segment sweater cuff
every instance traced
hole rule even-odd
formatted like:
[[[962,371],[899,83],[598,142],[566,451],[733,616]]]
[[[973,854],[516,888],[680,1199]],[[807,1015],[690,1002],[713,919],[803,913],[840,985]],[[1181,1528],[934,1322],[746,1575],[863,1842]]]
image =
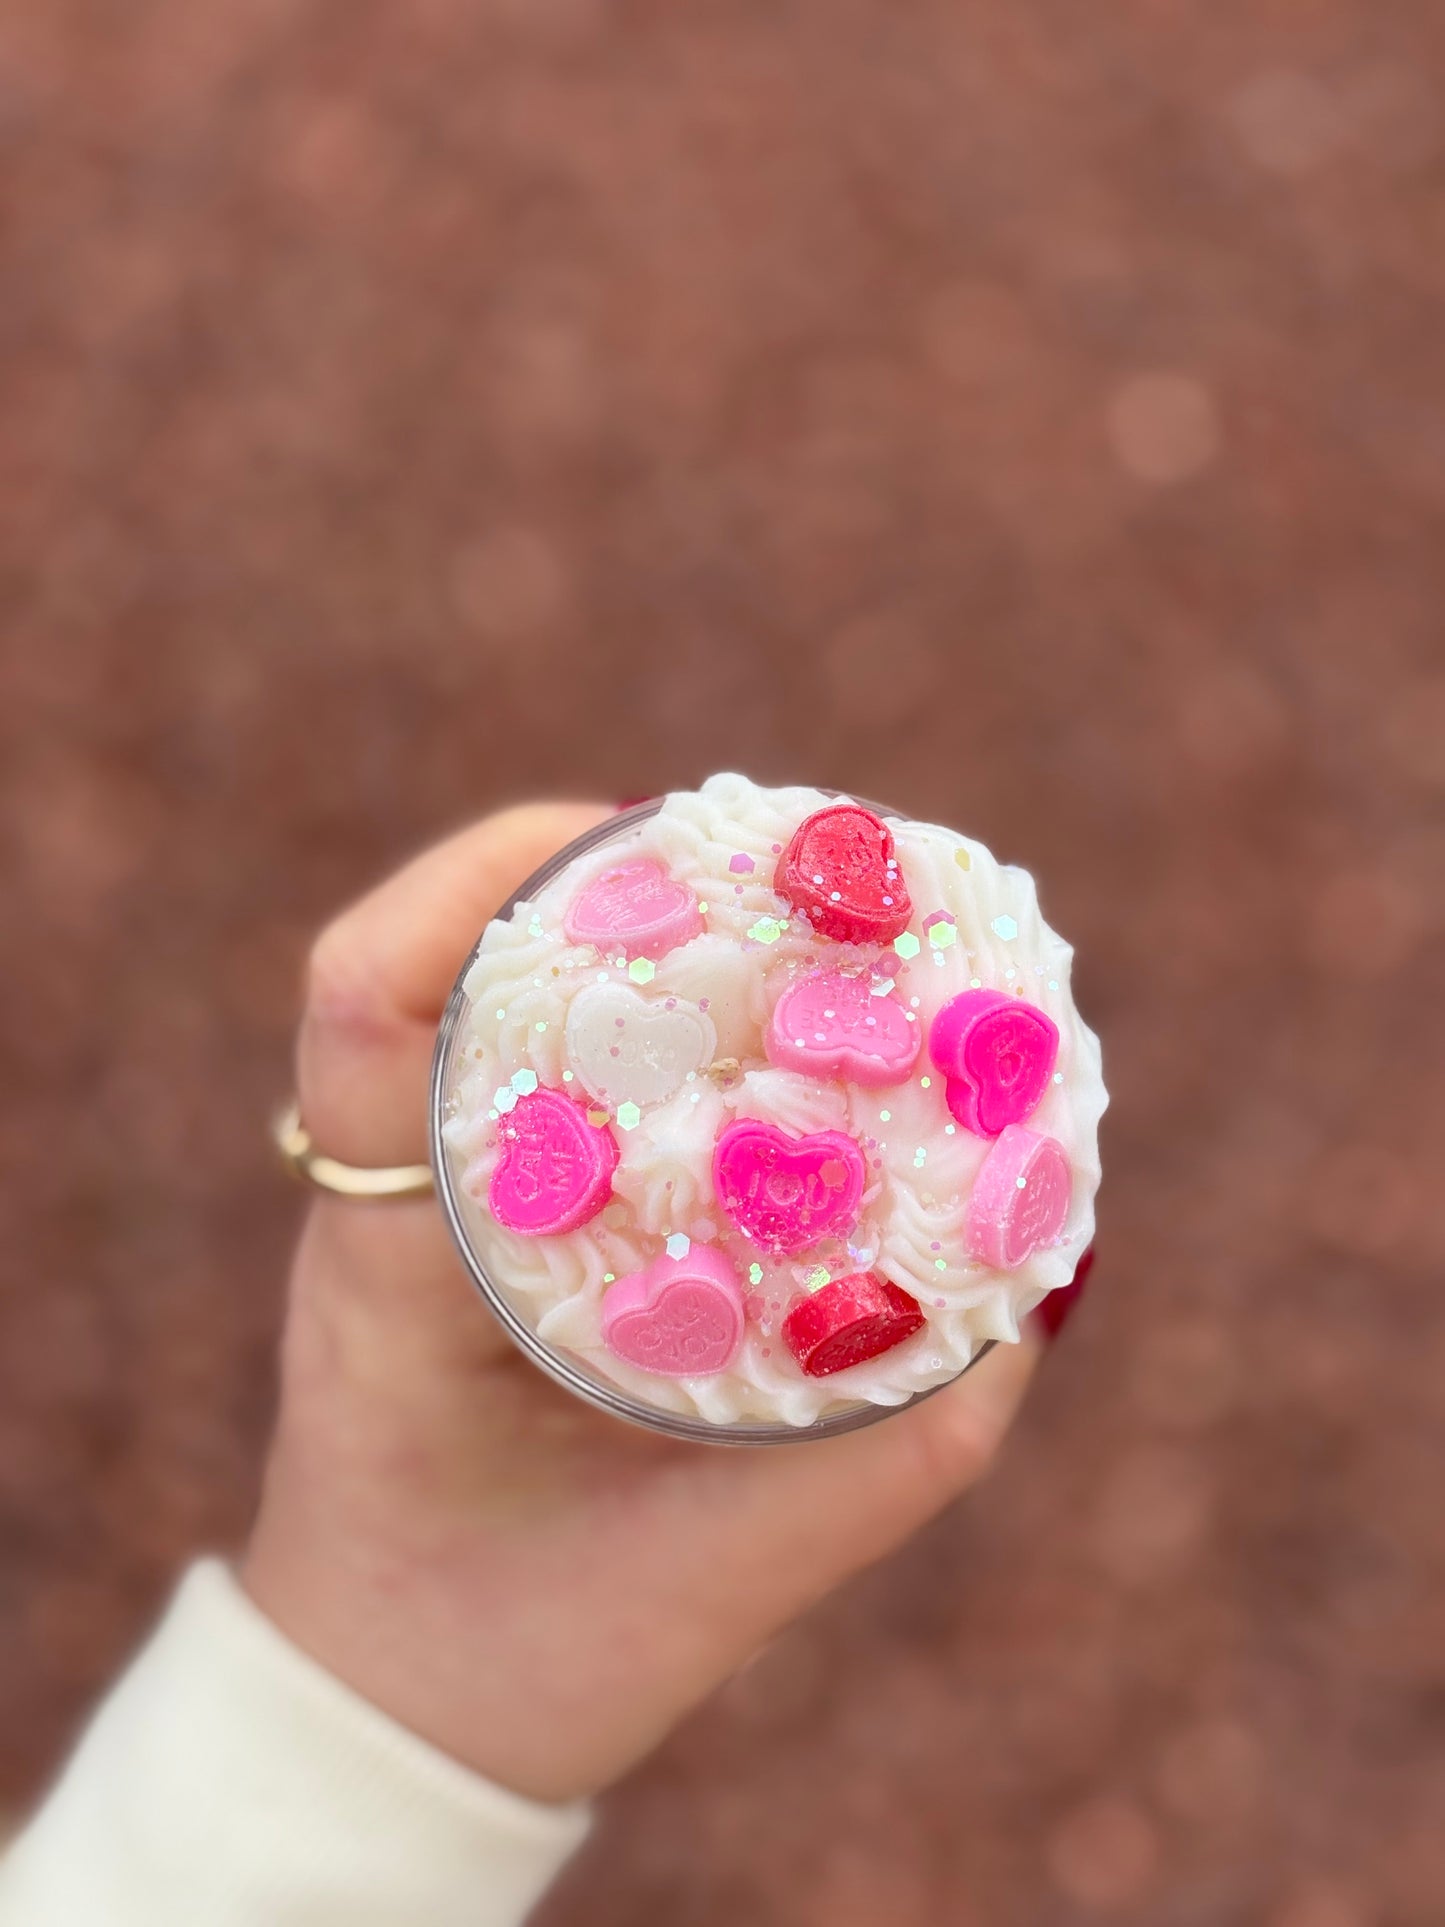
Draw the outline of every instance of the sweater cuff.
[[[432,1927],[516,1927],[586,1833],[587,1809],[544,1807],[479,1777],[379,1711],[301,1652],[251,1603],[223,1563],[208,1559],[190,1570],[157,1632],[101,1707],[54,1792],[0,1868],[0,1927],[172,1927],[204,1920],[212,1927],[321,1927],[424,1920]]]

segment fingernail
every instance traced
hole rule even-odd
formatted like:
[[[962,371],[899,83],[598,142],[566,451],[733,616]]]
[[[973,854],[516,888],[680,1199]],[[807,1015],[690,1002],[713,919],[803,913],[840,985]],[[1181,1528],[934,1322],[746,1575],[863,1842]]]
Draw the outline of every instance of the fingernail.
[[[1069,1285],[1048,1292],[1033,1314],[1042,1330],[1046,1343],[1053,1344],[1074,1311],[1083,1293],[1094,1262],[1094,1249],[1092,1244],[1081,1257]]]
[[[620,813],[641,804],[652,800],[652,796],[649,792],[624,798],[615,804],[615,812]]]

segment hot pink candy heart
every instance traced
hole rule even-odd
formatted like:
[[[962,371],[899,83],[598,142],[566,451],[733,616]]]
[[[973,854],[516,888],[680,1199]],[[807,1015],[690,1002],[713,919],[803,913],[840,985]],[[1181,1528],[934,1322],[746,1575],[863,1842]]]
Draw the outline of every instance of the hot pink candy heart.
[[[716,1197],[733,1223],[752,1241],[778,1254],[799,1251],[831,1235],[845,1233],[856,1220],[865,1179],[864,1155],[856,1142],[844,1133],[829,1131],[793,1137],[770,1123],[742,1118],[729,1125],[720,1134],[714,1150],[713,1173]]]
[[[494,1218],[507,1229],[525,1236],[546,1236],[572,1231],[591,1218],[607,1201],[620,1154],[610,1128],[591,1125],[582,1107],[562,1092],[544,1087],[520,1098],[498,1125],[502,1149],[489,1183],[488,1204]]]
[[[583,887],[566,909],[563,929],[570,942],[593,944],[610,956],[619,951],[630,957],[643,956],[656,960],[672,949],[702,933],[705,926],[697,898],[686,885],[670,877],[657,861],[642,859],[607,870]]]
[[[871,978],[819,971],[790,985],[775,1004],[764,1043],[771,1062],[806,1074],[850,1078],[860,1085],[881,1087],[903,1082],[911,1073],[921,1042],[919,1023],[912,1022],[892,991],[874,996]]]
[[[976,1178],[967,1211],[966,1239],[970,1253],[995,1269],[1012,1270],[1022,1264],[1033,1251],[1058,1239],[1068,1212],[1072,1181],[1067,1155],[1056,1139],[1036,1134],[1017,1124],[1006,1127],[991,1147]]]
[[[602,1299],[602,1329],[604,1342],[616,1357],[650,1372],[681,1377],[712,1375],[727,1369],[741,1345],[745,1322],[744,1296],[736,1272],[725,1256],[713,1247],[695,1245],[680,1259],[663,1254],[645,1269],[622,1278],[609,1288]]]
[[[1009,1125],[1023,1122],[1035,1110],[1047,1087],[1057,1059],[1059,1032],[1046,1013],[1016,997],[994,990],[969,990],[948,1001],[933,1020],[929,1037],[930,1056],[946,1079],[945,1097],[956,1120],[980,1136],[995,1137]]]

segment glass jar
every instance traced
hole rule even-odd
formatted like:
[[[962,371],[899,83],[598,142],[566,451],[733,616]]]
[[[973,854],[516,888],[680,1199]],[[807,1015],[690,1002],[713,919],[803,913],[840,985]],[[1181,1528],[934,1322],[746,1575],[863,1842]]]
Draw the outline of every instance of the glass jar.
[[[713,778],[702,790],[636,804],[576,839],[522,884],[480,936],[459,975],[440,1026],[430,1089],[431,1148],[439,1201],[463,1262],[492,1311],[527,1357],[567,1390],[615,1416],[680,1439],[739,1444],[795,1443],[858,1429],[935,1393],[982,1357],[1052,1285],[1066,1283],[1093,1227],[1090,1163],[1103,1086],[1080,1110],[1085,1185],[1075,1180],[1069,1225],[1008,1280],[949,1234],[919,1249],[893,1249],[860,1205],[858,1223],[779,1250],[776,1225],[760,1229],[737,1198],[721,1210],[705,1165],[716,1125],[751,1123],[783,1145],[823,1143],[834,1109],[845,1103],[873,1195],[891,1196],[928,1157],[953,1172],[941,1201],[925,1193],[941,1230],[963,1225],[968,1177],[991,1146],[954,1121],[926,1044],[933,1009],[988,976],[1015,975],[996,934],[957,954],[960,893],[973,889],[971,852],[1007,885],[1015,911],[1032,905],[1031,939],[1047,939],[1048,970],[1066,969],[1068,952],[1039,920],[1027,874],[998,868],[982,847],[875,805],[835,802],[897,830],[906,875],[910,835],[944,838],[957,861],[916,868],[911,935],[860,942],[855,928],[828,935],[827,903],[803,916],[773,889],[789,825],[835,793],[761,790],[739,778]],[[742,985],[750,1010],[779,1006],[778,990],[842,967],[874,997],[866,1023],[886,1004],[916,1068],[893,1079],[921,1142],[905,1162],[883,1134],[892,1093],[805,1074],[806,1058],[775,1050],[778,1029],[724,1023],[721,1002],[701,997],[667,996],[669,973],[718,971]],[[689,1251],[737,1282],[746,1306],[746,1382],[728,1370],[695,1379],[640,1369],[600,1343],[598,1321],[616,1287]],[[608,1149],[620,1190],[600,1171],[588,1232],[572,1217],[555,1237],[503,1227],[475,1175],[539,1092]],[[836,1294],[862,1278],[907,1303],[918,1317],[883,1376],[861,1364],[829,1381],[805,1376],[793,1314],[821,1284]],[[678,862],[703,914],[660,934],[617,941],[577,928],[574,911],[592,884],[648,867],[662,810],[679,812]],[[626,1024],[612,1009],[682,1025],[683,1043],[704,1029],[717,1055],[682,1072],[663,1039],[621,1073],[643,1102],[609,1097],[606,1041],[573,1026],[586,1001],[597,1022]],[[648,1127],[655,1152],[692,1198],[674,1230],[648,1180]],[[730,795],[749,807],[750,846],[721,865],[718,829]],[[472,991],[504,980],[507,996],[496,1010],[478,1008]],[[655,1074],[679,1079],[676,1091],[651,1104],[646,1087]],[[705,1150],[692,1156],[692,1177],[667,1123]],[[1052,1002],[1062,1017],[1068,980],[1053,976]],[[744,1044],[736,1055],[716,1047],[726,1032]],[[993,919],[998,929],[1023,924],[1011,911]]]

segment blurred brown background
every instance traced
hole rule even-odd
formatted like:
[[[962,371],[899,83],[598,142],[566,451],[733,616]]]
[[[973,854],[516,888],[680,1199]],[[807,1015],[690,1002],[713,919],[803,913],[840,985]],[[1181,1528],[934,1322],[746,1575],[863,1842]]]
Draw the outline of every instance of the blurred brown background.
[[[13,0],[0,21],[0,467],[6,945],[0,1421],[0,1805],[20,1811],[194,1549],[237,1539],[256,1493],[286,1252],[299,1204],[268,1162],[261,1125],[283,1089],[299,960],[318,920],[426,838],[511,796],[555,789],[628,797],[722,767],[851,787],[963,826],[1039,874],[1047,913],[1074,941],[1114,1091],[1097,1279],[991,1486],[783,1640],[612,1801],[596,1844],[543,1911],[547,1926],[1050,1927],[1112,1919],[1168,1927],[1424,1927],[1445,1918],[1445,1695],[1440,1126],[1445,438],[1445,19],[1437,7],[1326,0],[1195,6],[604,0]]]

